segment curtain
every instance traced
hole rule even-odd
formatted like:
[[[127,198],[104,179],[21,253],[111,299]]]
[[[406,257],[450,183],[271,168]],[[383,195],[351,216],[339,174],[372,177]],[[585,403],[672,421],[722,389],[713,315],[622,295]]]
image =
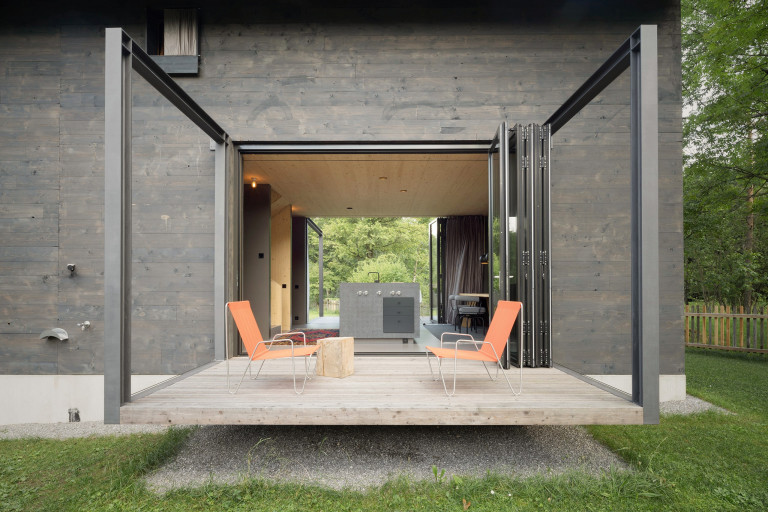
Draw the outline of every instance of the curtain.
[[[446,260],[445,283],[445,318],[447,323],[454,323],[453,313],[448,296],[460,293],[485,293],[483,274],[486,270],[485,266],[480,264],[480,259],[487,251],[487,218],[483,216],[461,216],[459,217],[448,217],[446,225]]]
[[[166,9],[164,12],[164,55],[197,55],[198,42],[197,41],[197,13],[195,9]]]

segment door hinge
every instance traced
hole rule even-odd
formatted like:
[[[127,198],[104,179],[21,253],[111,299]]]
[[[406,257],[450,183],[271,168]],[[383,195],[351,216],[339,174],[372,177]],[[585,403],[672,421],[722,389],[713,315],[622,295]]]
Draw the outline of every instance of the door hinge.
[[[527,156],[522,156],[522,166],[524,170],[527,170],[529,167],[529,157]]]
[[[522,323],[522,336],[526,336],[530,334],[530,322],[524,320]]]
[[[539,255],[540,264],[545,267],[548,266],[548,251],[541,251],[540,250]]]
[[[530,265],[530,251],[522,251],[521,257],[523,266],[527,266]]]
[[[539,330],[540,335],[545,336],[549,335],[548,334],[549,330],[548,322],[546,321],[540,321]]]

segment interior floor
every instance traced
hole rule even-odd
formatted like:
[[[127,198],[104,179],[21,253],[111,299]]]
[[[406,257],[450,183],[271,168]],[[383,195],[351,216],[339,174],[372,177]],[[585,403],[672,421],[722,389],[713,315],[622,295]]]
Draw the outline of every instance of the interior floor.
[[[355,355],[362,355],[382,354],[395,355],[400,354],[409,355],[426,352],[426,346],[439,346],[439,335],[444,332],[455,332],[454,326],[450,324],[436,324],[428,317],[421,316],[420,321],[420,328],[418,336],[405,342],[401,338],[393,339],[375,339],[355,338]],[[339,329],[339,316],[325,316],[311,319],[309,323],[293,325],[293,329]],[[479,330],[470,332],[475,339],[483,339],[483,331]]]

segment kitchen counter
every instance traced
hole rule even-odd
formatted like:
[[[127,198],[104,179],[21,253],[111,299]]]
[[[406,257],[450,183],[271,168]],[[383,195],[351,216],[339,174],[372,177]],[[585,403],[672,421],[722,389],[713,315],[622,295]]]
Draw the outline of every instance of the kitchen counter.
[[[419,331],[419,323],[420,289],[418,283],[341,283],[339,292],[340,302],[340,336],[347,337],[379,339],[384,338],[402,339],[415,337]]]

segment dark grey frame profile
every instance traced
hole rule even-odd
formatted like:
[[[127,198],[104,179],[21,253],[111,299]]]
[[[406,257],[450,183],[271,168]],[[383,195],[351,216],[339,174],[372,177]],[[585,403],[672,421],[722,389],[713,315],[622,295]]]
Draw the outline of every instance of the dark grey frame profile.
[[[226,206],[227,188],[227,168],[233,162],[233,146],[227,133],[182,89],[120,28],[107,28],[105,40],[105,217],[104,378],[104,423],[120,423],[120,406],[130,400],[131,392],[130,352],[131,348],[131,275],[130,271],[132,247],[131,232],[131,70],[135,71],[210,137],[215,151],[215,257],[214,261],[215,305],[215,358],[224,358],[224,324],[223,309],[227,286],[226,236],[227,230]]]
[[[551,296],[549,258],[550,242],[549,165],[549,128],[533,124],[508,124],[505,120],[500,126],[490,146],[488,154],[489,179],[489,246],[494,247],[494,236],[499,238],[498,254],[493,250],[489,251],[488,279],[493,282],[495,270],[495,258],[499,259],[499,291],[490,288],[491,299],[489,303],[493,314],[497,300],[515,300],[523,303],[520,319],[513,330],[504,359],[506,368],[513,364],[532,367],[551,366],[550,311]],[[498,232],[494,232],[493,222],[497,211],[499,219]],[[498,154],[498,170],[494,162]]]
[[[229,214],[241,191],[241,182],[232,182],[236,162],[231,138],[120,28],[107,28],[105,49],[105,206],[104,391],[105,423],[120,423],[120,405],[130,401],[131,245],[131,69],[136,71],[213,140],[215,151],[215,259],[214,263],[215,331],[215,358],[224,357],[224,300],[235,292],[232,276],[235,264],[229,263],[232,245],[239,243],[231,233],[241,230]],[[550,135],[556,132],[627,68],[631,70],[632,203],[631,207],[632,311],[632,401],[643,407],[644,423],[659,423],[659,278],[658,175],[658,83],[656,27],[643,25],[546,121]],[[424,152],[445,150],[446,144],[341,144],[332,148],[324,144],[292,145],[269,144],[241,145],[239,150],[307,152]],[[453,151],[479,150],[477,143],[449,144]]]
[[[644,423],[659,423],[659,234],[658,211],[658,96],[657,27],[653,25],[641,25],[608,59],[546,122],[553,135],[625,70],[630,69],[631,137],[631,278],[632,401],[643,407]]]
[[[323,249],[323,232],[311,219],[307,218],[306,223],[307,227],[311,228],[318,236],[318,255],[319,277],[318,281],[319,291],[318,299],[319,303],[319,317],[324,317],[324,287],[323,268],[324,264]],[[307,282],[309,274],[307,271]],[[309,285],[307,285],[307,290],[309,290]],[[308,237],[305,238],[308,242]],[[307,296],[309,299],[309,292]]]

